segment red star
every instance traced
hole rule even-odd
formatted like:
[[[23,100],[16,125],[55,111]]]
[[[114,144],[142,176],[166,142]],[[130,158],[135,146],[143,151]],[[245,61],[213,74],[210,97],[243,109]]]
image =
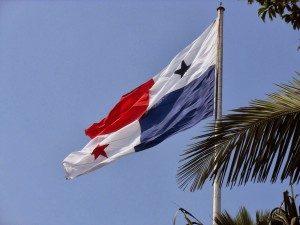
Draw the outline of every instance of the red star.
[[[109,158],[108,157],[105,151],[104,150],[108,145],[108,144],[106,145],[102,145],[104,146],[99,145],[98,144],[96,148],[95,148],[91,154],[92,155],[94,155],[95,159],[96,160],[99,156],[100,155],[104,156],[105,158]]]

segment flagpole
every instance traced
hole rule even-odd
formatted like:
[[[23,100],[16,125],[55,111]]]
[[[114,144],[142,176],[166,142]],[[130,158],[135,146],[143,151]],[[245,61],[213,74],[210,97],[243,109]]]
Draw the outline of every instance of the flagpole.
[[[221,5],[217,8],[218,14],[218,30],[217,51],[216,73],[216,88],[217,86],[216,93],[216,105],[215,107],[216,111],[215,116],[215,120],[218,121],[222,116],[222,86],[223,56],[223,14],[226,8],[222,7],[222,3],[219,4]],[[216,215],[220,213],[221,213],[221,190],[220,183],[217,176],[214,182],[213,187],[213,222],[212,220],[213,225],[216,225],[215,220]]]

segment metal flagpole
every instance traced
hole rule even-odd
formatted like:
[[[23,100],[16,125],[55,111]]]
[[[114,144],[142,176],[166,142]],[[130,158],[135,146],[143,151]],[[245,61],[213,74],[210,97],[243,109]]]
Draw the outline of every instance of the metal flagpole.
[[[216,73],[216,104],[215,108],[216,110],[215,115],[215,119],[216,121],[222,118],[222,78],[223,50],[223,14],[226,8],[222,7],[222,3],[220,3],[220,7],[217,8],[218,14],[218,30],[217,51]],[[214,182],[213,187],[213,225],[216,225],[215,220],[215,216],[220,213],[221,213],[221,192],[220,183],[217,176]]]

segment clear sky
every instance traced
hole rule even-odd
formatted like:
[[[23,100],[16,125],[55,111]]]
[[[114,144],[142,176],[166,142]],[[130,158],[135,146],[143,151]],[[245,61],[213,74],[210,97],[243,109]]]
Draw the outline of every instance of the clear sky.
[[[211,224],[212,208],[212,183],[207,183],[202,190],[192,193],[180,190],[177,186],[175,177],[181,152],[192,142],[191,138],[201,133],[210,120],[203,121],[192,129],[174,136],[152,149],[125,157],[99,170],[70,181],[64,179],[64,172],[61,162],[68,154],[85,146],[90,139],[84,134],[84,129],[105,117],[121,96],[149,79],[166,66],[175,55],[198,36],[216,18],[219,1],[213,0],[140,0],[98,1],[80,0],[26,1],[0,0],[0,7],[0,153],[0,225],[100,225],[104,224],[123,225],[136,225],[172,224],[174,214],[179,207],[184,207],[205,224]],[[265,99],[265,94],[278,90],[273,83],[287,83],[299,70],[299,31],[293,31],[291,27],[280,21],[263,23],[257,16],[257,6],[248,6],[246,0],[225,0],[222,5],[226,8],[224,22],[224,56],[223,113],[240,106],[246,106],[251,99]],[[283,191],[289,188],[287,183],[271,185],[266,183],[222,189],[222,208],[235,214],[240,206],[245,205],[252,214],[258,209],[271,209],[280,205]],[[299,193],[299,185],[294,188]]]

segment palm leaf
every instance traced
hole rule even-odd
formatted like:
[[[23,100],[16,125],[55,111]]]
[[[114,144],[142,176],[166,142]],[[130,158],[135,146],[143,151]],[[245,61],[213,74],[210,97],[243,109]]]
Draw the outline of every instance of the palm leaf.
[[[218,179],[221,185],[226,178],[226,185],[238,185],[245,184],[249,181],[256,182],[265,182],[269,176],[272,183],[276,181],[280,175],[281,182],[290,177],[292,182],[299,182],[300,174],[300,82],[297,78],[288,84],[278,85],[280,89],[278,92],[268,95],[268,100],[257,100],[251,101],[249,107],[244,107],[233,110],[233,113],[223,116],[222,119],[210,125],[207,130],[206,134],[196,137],[199,141],[191,145],[189,149],[184,152],[180,161],[182,164],[178,169],[177,180],[181,188],[185,188],[190,184],[191,191],[201,188],[207,179]]]
[[[254,223],[252,219],[251,218],[250,214],[245,207],[240,207],[240,209],[234,219],[226,210],[222,213],[217,214],[215,221],[217,225],[254,225]]]
[[[176,225],[176,221],[177,217],[179,211],[182,212],[187,223],[187,225],[203,225],[198,219],[189,212],[183,208],[179,208],[176,212],[174,216],[173,223],[173,225]],[[196,220],[197,221],[191,221],[190,217]]]
[[[251,218],[250,214],[246,209],[245,207],[241,207],[239,210],[238,215],[237,213],[236,219],[237,225],[254,225],[254,223],[252,219]]]
[[[268,225],[270,220],[270,212],[266,210],[265,211],[259,210],[261,211],[256,211],[256,225]]]
[[[236,220],[233,218],[232,218],[230,214],[225,210],[225,212],[221,213],[216,216],[215,221],[216,225],[237,225]]]

